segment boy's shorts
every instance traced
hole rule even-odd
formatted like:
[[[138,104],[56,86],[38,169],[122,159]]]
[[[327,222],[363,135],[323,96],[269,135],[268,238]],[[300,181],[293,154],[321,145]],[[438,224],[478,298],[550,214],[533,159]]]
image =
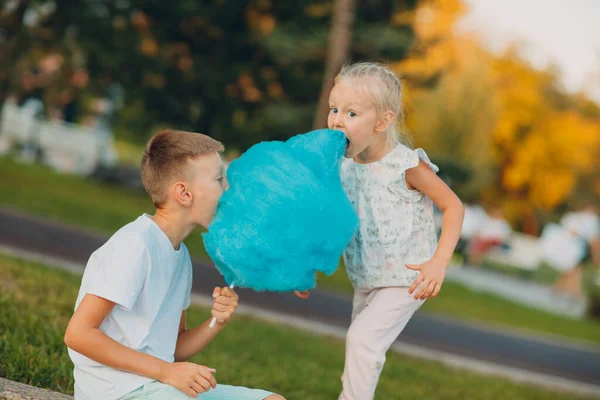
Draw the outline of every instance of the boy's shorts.
[[[262,390],[243,387],[217,384],[216,390],[211,388],[208,392],[199,394],[195,399],[200,400],[262,400],[273,393]],[[190,398],[186,394],[171,386],[158,381],[154,381],[144,385],[121,398],[120,400],[135,400],[139,399],[152,400],[189,400]]]

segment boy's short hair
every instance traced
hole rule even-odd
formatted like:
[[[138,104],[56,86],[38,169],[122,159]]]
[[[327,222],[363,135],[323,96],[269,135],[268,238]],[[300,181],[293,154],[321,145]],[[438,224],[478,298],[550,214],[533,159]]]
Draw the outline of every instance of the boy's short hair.
[[[167,199],[167,185],[182,172],[184,167],[189,159],[212,152],[224,152],[224,146],[218,141],[204,134],[168,129],[159,132],[150,139],[144,151],[141,163],[141,176],[143,185],[156,207],[161,206]]]

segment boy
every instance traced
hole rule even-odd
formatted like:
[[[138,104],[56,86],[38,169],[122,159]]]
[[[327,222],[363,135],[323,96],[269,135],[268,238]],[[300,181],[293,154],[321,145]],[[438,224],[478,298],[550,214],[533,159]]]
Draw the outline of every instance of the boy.
[[[210,320],[191,330],[186,329],[186,310],[189,306],[192,281],[192,266],[189,254],[183,241],[197,225],[208,226],[214,215],[219,199],[227,185],[219,153],[224,150],[222,144],[204,135],[180,131],[164,130],[150,139],[143,155],[141,169],[142,181],[156,208],[155,216],[143,215],[120,229],[101,247],[91,255],[85,270],[74,313],[65,333],[65,342],[74,365],[75,399],[186,399],[190,397],[201,399],[256,399],[283,400],[281,396],[264,391],[216,384],[214,368],[183,362],[204,348],[228,322],[238,303],[238,295],[230,288],[214,288],[212,314],[217,320],[217,326],[208,328]]]

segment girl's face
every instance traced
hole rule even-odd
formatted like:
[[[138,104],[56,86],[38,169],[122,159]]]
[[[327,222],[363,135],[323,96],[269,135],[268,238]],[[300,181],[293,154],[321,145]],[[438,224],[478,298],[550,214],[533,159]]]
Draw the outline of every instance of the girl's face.
[[[329,101],[330,111],[328,117],[328,128],[342,131],[346,136],[349,142],[346,148],[345,156],[349,158],[355,158],[365,151],[370,154],[370,150],[381,147],[385,142],[386,138],[384,132],[388,125],[378,117],[377,109],[369,97],[364,95],[347,83],[341,82],[337,82],[330,93]]]

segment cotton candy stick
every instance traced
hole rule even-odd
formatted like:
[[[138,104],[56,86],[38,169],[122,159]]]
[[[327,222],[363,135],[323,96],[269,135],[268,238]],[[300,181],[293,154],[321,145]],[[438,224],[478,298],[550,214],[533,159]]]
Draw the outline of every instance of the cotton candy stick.
[[[210,328],[213,328],[217,320],[216,316],[215,318],[214,316],[209,325]],[[231,289],[233,289],[235,286],[235,284],[233,283],[228,287]]]

